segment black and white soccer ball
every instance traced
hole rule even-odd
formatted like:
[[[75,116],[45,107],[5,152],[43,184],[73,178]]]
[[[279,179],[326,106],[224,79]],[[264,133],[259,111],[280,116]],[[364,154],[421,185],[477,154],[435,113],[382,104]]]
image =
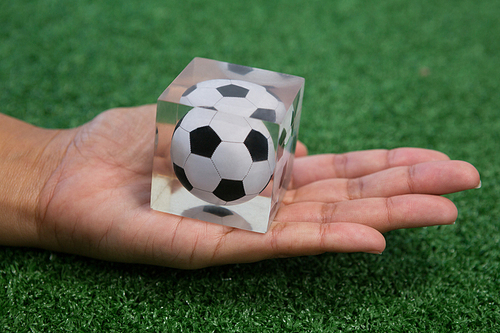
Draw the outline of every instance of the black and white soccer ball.
[[[195,107],[186,114],[177,124],[172,137],[170,152],[174,171],[181,184],[191,193],[197,197],[207,202],[218,205],[230,205],[243,203],[255,197],[265,189],[271,178],[275,167],[275,155],[274,144],[270,134],[263,122],[257,119],[247,118],[213,110]]]
[[[263,86],[248,81],[228,79],[214,79],[200,82],[192,86],[185,91],[179,101],[182,104],[190,106],[207,108],[244,117],[259,119],[271,122],[280,122],[286,114],[286,110],[284,104],[274,95]]]

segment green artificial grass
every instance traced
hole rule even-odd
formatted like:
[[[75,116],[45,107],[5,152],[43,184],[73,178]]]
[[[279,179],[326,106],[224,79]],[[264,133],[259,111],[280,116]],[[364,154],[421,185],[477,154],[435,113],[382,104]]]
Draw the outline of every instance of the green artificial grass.
[[[356,254],[329,254],[186,271],[157,267],[112,263],[42,250],[0,247],[0,332],[86,331],[105,332],[141,331],[190,332],[354,332],[491,332],[500,331],[500,153],[500,24],[500,2],[483,0],[364,1],[360,0],[316,1],[158,1],[95,1],[25,0],[0,2],[0,111],[40,126],[65,128],[80,125],[107,108],[152,103],[192,58],[198,56],[303,76],[306,82],[300,137],[314,153],[411,146],[436,149],[474,164],[481,173],[483,188],[447,196],[458,205],[459,217],[455,225],[388,232],[386,250],[382,255]]]

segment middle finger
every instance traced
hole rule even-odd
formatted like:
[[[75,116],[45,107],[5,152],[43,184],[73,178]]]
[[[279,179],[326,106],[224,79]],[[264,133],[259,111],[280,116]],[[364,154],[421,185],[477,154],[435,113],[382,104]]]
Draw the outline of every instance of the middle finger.
[[[411,228],[454,223],[457,217],[457,210],[455,206],[448,198],[437,196],[416,194],[418,195],[405,195],[386,198],[371,198],[333,203],[307,202],[297,203],[281,207],[275,219],[280,222],[338,223],[342,222],[363,224],[376,229],[381,232],[404,228]]]
[[[442,195],[468,189],[475,180],[468,176],[471,164],[461,161],[435,161],[406,166],[396,167],[377,172],[366,176],[350,179],[331,179],[318,181],[287,192],[283,200],[284,204],[309,201],[318,202],[334,202],[374,197],[388,197],[406,194],[427,194]]]

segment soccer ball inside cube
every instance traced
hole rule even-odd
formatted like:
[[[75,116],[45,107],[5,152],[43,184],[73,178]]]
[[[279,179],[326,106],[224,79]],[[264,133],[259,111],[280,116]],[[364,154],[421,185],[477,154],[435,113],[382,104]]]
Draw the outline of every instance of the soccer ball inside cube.
[[[304,79],[300,77],[207,59],[195,58],[188,65],[158,98],[156,124],[155,148],[151,192],[151,207],[158,211],[259,232],[266,232],[278,209],[290,179],[298,130],[303,93]]]
[[[246,118],[232,114],[196,107],[189,111],[177,124],[173,133],[170,152],[174,171],[181,184],[192,194],[204,201],[218,205],[231,205],[243,203],[253,198],[263,191],[269,182],[273,173],[275,164],[275,154],[273,141],[269,132],[263,122],[257,119]]]

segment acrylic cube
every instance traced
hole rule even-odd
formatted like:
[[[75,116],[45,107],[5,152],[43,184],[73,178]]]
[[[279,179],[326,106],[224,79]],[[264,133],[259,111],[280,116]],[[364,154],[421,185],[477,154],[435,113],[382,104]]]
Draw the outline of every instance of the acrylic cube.
[[[151,195],[151,209],[163,212],[262,233],[267,231],[278,210],[290,180],[299,126],[304,84],[304,79],[300,77],[202,58],[194,58],[160,96],[157,103],[156,133]]]

